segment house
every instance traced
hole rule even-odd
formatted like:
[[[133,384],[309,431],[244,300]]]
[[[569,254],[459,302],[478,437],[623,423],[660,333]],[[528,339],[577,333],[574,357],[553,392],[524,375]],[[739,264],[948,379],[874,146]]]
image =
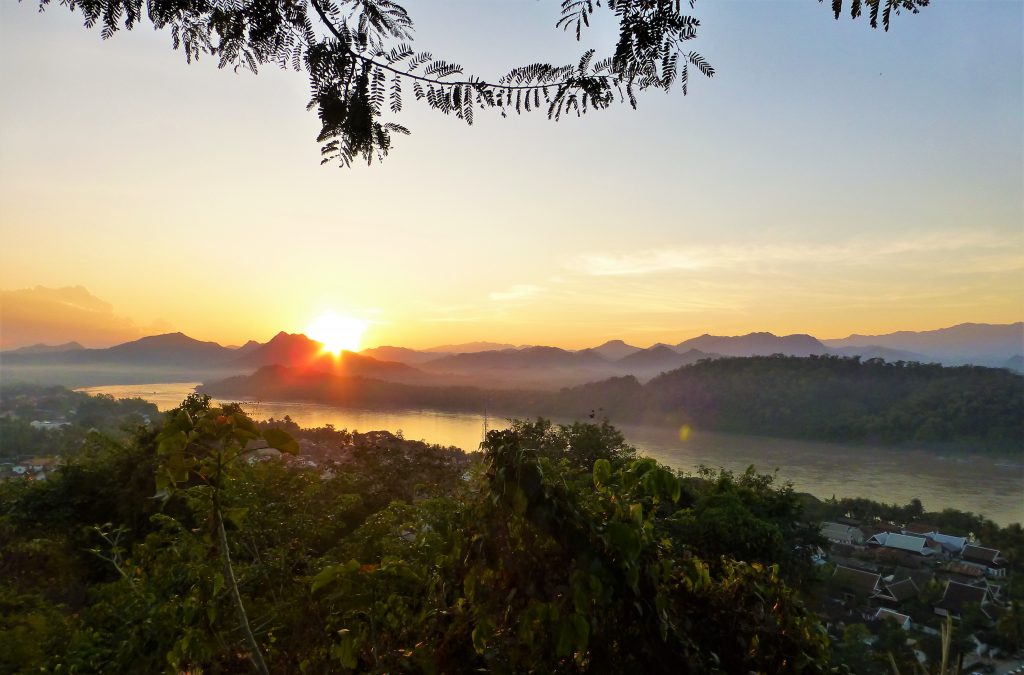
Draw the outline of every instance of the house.
[[[985,569],[981,567],[976,566],[957,561],[950,561],[945,567],[946,571],[956,574],[974,579],[985,577]]]
[[[902,614],[886,608],[879,608],[874,616],[874,620],[887,620],[892,621],[904,630],[909,630],[912,624],[911,619],[908,615]]]
[[[823,522],[820,528],[820,532],[823,537],[832,543],[849,545],[854,544],[863,544],[865,539],[862,531],[858,528],[848,524],[829,522]]]
[[[924,537],[913,535],[906,535],[893,532],[880,532],[873,535],[867,541],[867,546],[877,546],[905,551],[922,556],[932,556],[935,552],[935,547],[929,544],[928,540]]]
[[[947,582],[942,598],[934,607],[934,612],[941,616],[951,615],[955,618],[960,618],[964,610],[970,605],[978,605],[986,616],[991,619],[995,619],[998,615],[998,608],[992,603],[987,585],[969,585],[951,580]]]
[[[909,577],[896,581],[891,578],[882,581],[881,589],[876,593],[876,599],[898,605],[912,598],[917,597],[919,589],[913,579]]]
[[[934,541],[940,545],[944,553],[952,555],[956,555],[960,554],[968,542],[967,538],[944,534],[940,532],[937,528],[931,525],[918,523],[911,523],[902,529],[903,534],[915,536],[921,536]]]
[[[961,554],[961,560],[963,564],[974,566],[984,570],[987,575],[996,578],[1001,578],[1006,576],[1007,570],[1007,561],[1001,555],[999,550],[972,545],[966,545]]]
[[[833,583],[846,592],[850,599],[857,597],[864,599],[872,598],[881,588],[881,576],[875,573],[839,565],[835,569],[832,578]]]

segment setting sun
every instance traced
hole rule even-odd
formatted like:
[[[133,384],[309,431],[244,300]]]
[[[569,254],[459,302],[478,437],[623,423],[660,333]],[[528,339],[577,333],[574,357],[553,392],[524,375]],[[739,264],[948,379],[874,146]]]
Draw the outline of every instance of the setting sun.
[[[362,336],[368,326],[364,321],[351,317],[339,315],[332,311],[328,311],[316,318],[308,327],[306,331],[307,336],[323,344],[324,351],[337,355],[342,351],[355,351],[359,349]]]

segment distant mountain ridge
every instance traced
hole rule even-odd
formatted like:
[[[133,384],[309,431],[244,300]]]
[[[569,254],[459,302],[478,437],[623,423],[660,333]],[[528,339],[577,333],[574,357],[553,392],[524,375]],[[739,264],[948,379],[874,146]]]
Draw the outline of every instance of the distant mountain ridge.
[[[323,351],[322,344],[304,335],[281,332],[263,344],[252,340],[232,349],[214,342],[197,340],[179,332],[150,336],[104,349],[86,349],[75,343],[51,346],[41,345],[3,352],[3,366],[8,374],[21,367],[50,369],[59,382],[60,369],[119,369],[121,379],[130,371],[131,381],[139,382],[143,372],[153,372],[158,381],[176,381],[246,373],[271,365],[317,369],[327,372],[399,382],[450,385],[476,385],[503,388],[554,389],[628,375],[644,380],[702,360],[729,357],[837,355],[898,362],[942,363],[946,365],[970,364],[1024,371],[1024,322],[1003,325],[964,324],[934,331],[905,331],[876,336],[855,335],[835,340],[820,340],[808,334],[776,335],[766,331],[737,336],[700,335],[674,345],[659,343],[643,349],[617,339],[593,347],[576,350],[547,346],[515,346],[491,342],[475,342],[418,350],[397,346],[380,346],[357,353],[346,352],[341,360]],[[442,349],[466,349],[462,352],[436,351]]]
[[[946,328],[926,331],[900,331],[888,334],[871,336],[854,334],[845,338],[824,340],[825,345],[836,348],[875,346],[919,353],[948,364],[971,363],[998,367],[1017,355],[1024,355],[1024,321],[1010,324],[990,324],[966,323]]]
[[[769,332],[755,332],[740,336],[715,336],[707,334],[681,342],[675,346],[677,350],[697,349],[701,351],[718,353],[724,356],[754,356],[780,354],[791,356],[804,356],[825,354],[830,350],[816,338],[806,334],[797,334],[782,336],[777,336]]]
[[[63,344],[51,345],[40,343],[9,350],[5,350],[0,353],[5,354],[33,354],[56,353],[75,351],[85,349],[85,347],[76,341],[72,341]]]

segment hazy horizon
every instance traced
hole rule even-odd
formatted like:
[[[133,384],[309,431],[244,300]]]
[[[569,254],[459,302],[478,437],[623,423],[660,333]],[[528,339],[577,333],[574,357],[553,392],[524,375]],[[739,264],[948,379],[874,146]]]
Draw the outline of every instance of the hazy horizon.
[[[51,289],[37,287],[32,289],[0,290],[0,351],[41,344],[54,345],[76,342],[86,348],[101,349],[146,337],[179,332],[195,339],[238,347],[251,339],[264,344],[280,332],[308,334],[307,327],[283,328],[233,341],[206,335],[198,335],[163,322],[142,326],[129,318],[116,315],[111,305],[91,295],[82,287]],[[512,344],[518,347],[541,345],[573,350],[594,347],[612,340],[620,340],[636,347],[645,348],[661,343],[674,344],[707,334],[719,336],[771,333],[778,336],[805,334],[824,341],[847,338],[853,335],[882,335],[858,329],[842,335],[819,335],[809,331],[781,332],[762,327],[739,333],[725,333],[710,326],[700,332],[678,333],[649,343],[620,337],[630,332],[628,326],[622,326],[621,331],[609,333],[610,337],[575,343],[560,343],[549,340],[539,331],[535,340],[516,343],[505,340],[499,335],[470,336],[466,339],[450,339],[432,343],[373,343],[362,339],[359,350],[390,346],[424,350],[449,345],[462,345],[474,343]],[[966,320],[947,325],[896,329],[885,333],[904,331],[923,332],[967,324],[1004,325],[1018,323],[1021,319],[1001,323]],[[26,302],[27,297],[38,301],[38,307],[30,300]]]
[[[555,124],[539,117],[507,119],[485,114],[471,128],[409,102],[405,114],[413,131],[382,165],[341,170],[319,166],[315,115],[305,112],[305,77],[268,67],[256,77],[217,70],[207,58],[189,67],[164,31],[122,31],[106,42],[63,8],[19,3],[0,6],[0,80],[7,94],[0,104],[0,338],[5,346],[46,340],[10,338],[24,304],[25,324],[57,315],[12,297],[17,289],[83,287],[77,301],[89,316],[91,333],[80,340],[93,346],[171,330],[229,345],[303,329],[327,309],[367,323],[364,345],[422,346],[478,340],[579,347],[617,338],[636,344],[676,341],[705,333],[735,335],[758,331],[826,337],[934,329],[966,322],[1011,323],[1024,317],[1024,38],[1024,4],[1013,2],[942,3],[895,19],[888,33],[845,18],[835,22],[825,4],[737,2],[696,6],[703,28],[694,46],[717,68],[716,77],[692,81],[689,94],[644,95],[636,112],[624,106]],[[418,44],[492,74],[537,57],[575,58],[579,46],[552,26],[558,9],[541,4],[452,2],[409,2]],[[591,38],[606,45],[615,26],[600,22]],[[502,40],[486,38],[500,24]]]

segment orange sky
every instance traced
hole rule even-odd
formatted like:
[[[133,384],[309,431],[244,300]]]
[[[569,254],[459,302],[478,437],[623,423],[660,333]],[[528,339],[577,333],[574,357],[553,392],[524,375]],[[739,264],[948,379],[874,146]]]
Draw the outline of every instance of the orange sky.
[[[624,107],[555,125],[539,117],[508,119],[485,115],[472,127],[411,105],[405,123],[413,129],[383,165],[345,170],[321,167],[304,75],[268,69],[255,77],[219,71],[207,62],[187,67],[166,36],[146,28],[103,41],[60,6],[39,14],[32,2],[0,5],[0,324],[1,346],[75,339],[94,347],[157,330],[177,330],[227,344],[267,339],[279,330],[300,331],[326,309],[368,322],[364,345],[399,344],[414,347],[475,340],[582,347],[616,337],[642,345],[711,333],[806,332],[822,337],[937,328],[967,321],[1005,323],[1024,319],[1024,47],[1024,2],[937,3],[916,16],[901,16],[888,34],[832,17],[818,2],[697,4],[705,26],[697,47],[719,70],[713,81],[694,81],[690,93],[644,96],[637,112]],[[423,45],[492,73],[544,56],[572,58],[579,48],[555,31],[545,3],[415,1],[409,3]],[[18,292],[37,287],[86,289],[65,294]]]

